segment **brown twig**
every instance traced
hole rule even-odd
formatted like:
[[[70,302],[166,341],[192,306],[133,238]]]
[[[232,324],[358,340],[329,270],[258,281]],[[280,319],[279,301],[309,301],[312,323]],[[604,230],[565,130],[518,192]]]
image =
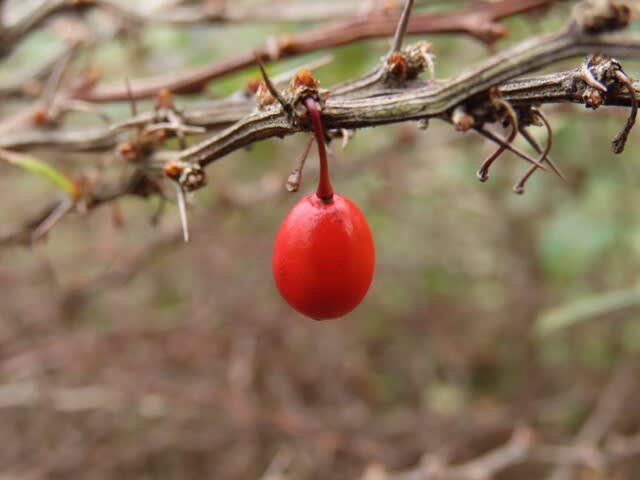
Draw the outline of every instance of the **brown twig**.
[[[373,12],[366,17],[358,16],[336,22],[304,33],[284,36],[256,50],[258,57],[264,62],[282,59],[301,54],[353,43],[360,40],[376,38],[386,38],[394,33],[397,18],[381,12]],[[496,24],[497,20],[516,14],[525,12],[551,4],[554,0],[501,0],[496,2],[485,3],[463,9],[435,14],[414,15],[410,18],[407,28],[407,34],[444,33],[456,33],[467,34],[486,42],[491,43],[505,34],[505,30]],[[210,81],[255,65],[257,61],[253,51],[244,53],[236,52],[231,58],[181,72],[138,80],[132,80],[132,90],[136,98],[151,97],[162,88],[166,88],[176,93],[186,93],[199,91]],[[113,85],[78,93],[78,97],[89,101],[100,102],[125,100],[127,96],[121,85]]]
[[[474,129],[477,133],[498,145],[505,150],[507,150],[540,169],[547,172],[547,168],[538,161],[517,147],[508,139],[503,138],[484,128],[479,127]]]
[[[547,137],[547,141],[545,147],[541,150],[538,144],[535,140],[524,127],[520,127],[519,131],[524,138],[537,150],[540,155],[538,160],[541,164],[546,160],[559,177],[566,181],[564,176],[548,157],[550,151],[553,143],[553,132],[550,124],[546,117],[542,113],[535,109],[535,114],[542,122],[546,129]],[[525,185],[527,181],[538,167],[534,165],[525,172],[513,187],[514,192],[518,194],[523,194]]]
[[[254,52],[255,59],[257,64],[259,68],[265,85],[269,92],[278,102],[282,107],[284,111],[290,114],[292,110],[292,106],[286,101],[278,90],[273,83],[266,72],[264,65],[260,56],[257,52]]]
[[[477,172],[478,179],[483,182],[487,181],[489,177],[488,173],[490,168],[494,162],[506,149],[508,145],[512,144],[518,133],[518,120],[517,115],[510,104],[501,98],[496,98],[494,102],[499,110],[505,110],[506,115],[506,119],[509,123],[511,130],[507,138],[505,143],[500,145],[482,164]]]
[[[410,18],[411,12],[414,2],[414,0],[406,0],[405,5],[402,12],[399,20],[397,26],[392,42],[390,53],[398,52],[401,50],[404,38],[407,31],[408,23]]]
[[[619,365],[608,384],[602,392],[592,413],[584,423],[574,439],[575,446],[583,451],[588,448],[597,453],[595,449],[615,421],[624,411],[623,407],[634,383],[634,365],[628,361]],[[549,476],[547,480],[570,480],[573,476],[574,470],[573,465],[561,465],[554,469]]]
[[[314,140],[314,136],[310,135],[306,143],[302,153],[297,163],[297,167],[292,171],[288,178],[286,183],[286,187],[287,191],[292,192],[297,192],[299,189],[301,183],[301,179],[305,163],[309,153]]]
[[[621,70],[616,70],[616,77],[626,88],[630,95],[631,101],[631,109],[625,125],[621,132],[616,136],[612,142],[612,149],[614,153],[621,153],[624,149],[629,134],[635,124],[638,110],[638,102],[635,96],[635,89],[634,85],[626,74]]]
[[[330,95],[323,105],[323,121],[328,130],[350,129],[403,121],[448,117],[447,112],[459,105],[474,101],[475,95],[499,85],[503,101],[520,105],[551,101],[581,101],[580,89],[588,88],[583,79],[573,71],[525,80],[509,80],[514,77],[550,64],[558,60],[596,49],[618,55],[638,56],[640,37],[632,35],[584,33],[572,27],[556,33],[524,41],[471,67],[452,79],[438,83],[414,81],[395,89],[371,81],[361,92],[357,87],[351,88],[347,95]],[[265,138],[288,135],[307,129],[304,122],[293,122],[279,109],[267,109],[250,114],[238,120],[238,113],[252,107],[250,100],[242,100],[240,110],[227,118],[235,124],[219,134],[182,151],[174,159],[181,165],[199,169],[198,176],[203,178],[201,167],[234,150]],[[87,138],[85,133],[30,132],[27,139],[17,142],[15,137],[1,138],[0,142],[18,143],[26,148],[49,143],[58,146],[65,144],[83,148],[94,148],[98,145],[113,144],[116,132],[96,132],[93,138]],[[150,168],[163,164],[167,157],[167,152],[154,152],[150,160],[135,167],[136,179],[147,182]],[[631,92],[611,90],[604,99],[605,103],[618,104],[633,104]],[[479,127],[482,134],[543,169],[543,164]],[[201,124],[219,125],[226,109],[214,101],[212,111],[205,121],[199,116]],[[147,192],[127,180],[127,184],[117,186],[119,195]],[[203,111],[196,108],[184,112],[185,117],[202,115]],[[155,114],[150,121],[157,121]]]

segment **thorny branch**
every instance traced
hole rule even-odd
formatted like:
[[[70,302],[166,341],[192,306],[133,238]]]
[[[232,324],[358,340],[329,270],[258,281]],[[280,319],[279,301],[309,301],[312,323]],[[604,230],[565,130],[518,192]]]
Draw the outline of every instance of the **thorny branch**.
[[[313,92],[321,101],[323,122],[329,133],[406,121],[423,121],[433,117],[456,123],[454,116],[461,113],[466,120],[463,130],[472,128],[542,169],[546,154],[539,161],[521,152],[504,139],[483,129],[485,124],[505,121],[504,113],[513,108],[521,128],[537,122],[531,108],[545,103],[562,102],[584,103],[593,108],[603,105],[631,106],[632,113],[621,139],[625,139],[633,123],[635,109],[640,93],[638,82],[629,79],[611,56],[636,58],[640,57],[640,36],[615,32],[629,23],[630,12],[622,1],[588,2],[580,3],[568,25],[558,32],[523,41],[470,67],[451,79],[436,81],[416,78],[421,72],[432,67],[429,45],[420,43],[390,54],[374,72],[330,89]],[[122,129],[132,128],[147,133],[137,140],[132,171],[123,184],[107,186],[105,195],[98,190],[90,192],[91,201],[86,203],[88,209],[121,195],[149,195],[163,192],[158,182],[162,164],[168,165],[176,180],[184,177],[192,183],[181,187],[191,190],[205,184],[203,167],[229,153],[263,139],[288,135],[309,130],[309,124],[296,109],[306,94],[291,87],[281,90],[281,102],[259,104],[257,110],[251,94],[189,106],[186,110],[164,109],[138,115],[115,128],[72,133],[61,129],[21,131],[5,134],[0,140],[0,147],[15,150],[46,146],[83,151],[110,149],[122,139]],[[415,15],[407,22],[406,31],[471,31],[480,24],[549,3],[522,0],[518,2],[494,2],[438,15]],[[161,150],[162,141],[157,141],[155,134],[196,134],[203,128],[210,132],[222,127],[227,129],[176,153]],[[596,63],[569,71],[522,79],[516,78],[564,59],[594,53],[600,54]],[[395,30],[386,17],[384,24],[372,21],[371,14],[367,18],[365,36],[389,35]],[[309,48],[336,45],[336,36],[319,29],[309,41]],[[4,235],[2,244],[22,242],[37,222],[32,221],[18,231]],[[264,50],[251,59],[251,63],[282,57],[280,52],[274,56]],[[294,54],[304,51],[297,37],[287,53]],[[101,91],[83,88],[74,93],[92,95]],[[403,38],[402,22],[395,38]],[[55,211],[56,203],[45,210]],[[234,69],[223,68],[221,75]],[[148,91],[157,93],[156,84]],[[134,88],[134,97],[142,92]],[[492,95],[500,101],[490,101]]]
[[[477,94],[518,76],[543,67],[563,59],[589,53],[594,50],[602,50],[613,56],[626,57],[637,57],[640,52],[640,37],[615,34],[585,35],[572,29],[566,29],[558,33],[530,39],[488,59],[479,65],[467,70],[453,79],[432,85],[412,85],[397,91],[386,91],[382,88],[367,92],[359,97],[329,96],[323,107],[323,119],[327,129],[360,128],[411,120],[419,120],[446,115],[450,109],[471,99]],[[271,137],[288,135],[305,130],[305,125],[290,122],[280,109],[272,108],[262,112],[256,112],[209,140],[198,144],[180,153],[182,160],[206,165],[231,152],[256,141]],[[572,92],[563,85],[560,89],[555,89],[553,101],[573,97]],[[504,90],[507,96],[510,89],[508,84]],[[542,86],[539,81],[533,80],[534,85]],[[546,95],[541,100],[538,93],[537,101],[545,101]],[[547,90],[552,86],[546,85]]]
[[[166,24],[180,26],[203,24],[214,24],[260,22],[281,22],[329,20],[346,16],[366,16],[368,12],[359,7],[357,3],[337,2],[310,6],[299,4],[288,5],[284,8],[271,8],[267,6],[238,6],[222,1],[199,2],[195,5],[173,5],[168,8],[162,6],[149,10],[131,8],[125,3],[112,0],[44,0],[11,23],[5,23],[0,35],[0,56],[9,54],[16,45],[30,33],[56,15],[67,13],[81,13],[91,9],[100,9],[110,13],[119,19],[132,25],[157,24]]]
[[[303,33],[284,35],[270,38],[263,47],[243,53],[237,52],[230,58],[207,65],[172,74],[131,81],[134,98],[151,97],[160,89],[166,88],[175,93],[186,93],[199,91],[210,81],[257,64],[256,55],[264,62],[279,60],[302,54],[353,43],[360,40],[388,37],[394,33],[397,17],[384,11],[373,11],[366,15],[357,15],[351,18],[334,22]],[[423,14],[412,16],[407,26],[407,34],[456,33],[469,35],[486,43],[491,44],[506,34],[506,29],[495,21],[508,16],[525,12],[551,4],[552,0],[503,0],[438,14]],[[127,91],[119,84],[114,86],[107,86],[84,92],[78,98],[98,102],[127,99]]]
[[[322,102],[322,116],[329,133],[399,122],[439,118],[465,130],[474,129],[496,139],[502,150],[518,151],[509,143],[519,133],[527,138],[527,127],[542,122],[550,136],[544,149],[530,140],[539,157],[516,185],[521,188],[536,168],[550,165],[551,127],[536,107],[546,103],[567,102],[584,104],[594,109],[604,105],[629,107],[630,115],[625,127],[614,141],[614,150],[620,152],[635,122],[640,83],[631,79],[611,56],[640,58],[640,36],[609,32],[626,26],[629,13],[617,2],[587,2],[563,31],[522,42],[469,68],[454,78],[438,81],[417,79],[418,74],[431,67],[429,51],[423,43],[400,50],[404,33],[445,31],[467,33],[489,43],[504,33],[496,19],[553,2],[525,0],[515,2],[495,2],[448,14],[415,16],[397,30],[391,53],[400,54],[392,63],[387,57],[375,72],[325,91],[314,92]],[[201,173],[204,166],[237,149],[263,139],[308,131],[310,126],[296,108],[304,95],[293,88],[273,93],[281,101],[256,108],[254,96],[248,95],[196,104],[179,111],[170,100],[156,106],[152,112],[137,114],[119,125],[91,131],[72,131],[56,128],[4,133],[0,138],[0,147],[22,151],[44,146],[80,151],[110,151],[133,130],[140,134],[129,144],[131,157],[130,172],[121,181],[99,185],[88,191],[77,202],[65,197],[42,209],[20,229],[0,232],[0,245],[30,244],[63,215],[75,209],[87,211],[126,195],[162,195],[160,167],[168,160]],[[439,456],[425,456],[419,467],[400,473],[387,473],[382,467],[368,471],[363,480],[477,480],[489,478],[524,462],[551,465],[550,480],[570,480],[579,465],[603,471],[612,461],[640,453],[639,435],[604,440],[621,413],[632,386],[634,372],[628,363],[616,371],[570,446],[540,444],[530,428],[517,428],[509,442],[465,463],[452,466]],[[233,62],[211,65],[198,72],[156,80],[143,80],[134,87],[133,97],[156,95],[160,87],[168,87],[175,92],[198,89],[207,81],[248,65],[365,38],[391,35],[393,22],[388,22],[388,13],[370,13],[295,38],[288,45],[277,41],[258,52],[257,60],[240,57]],[[134,22],[150,21],[107,0],[81,1],[55,0],[43,3],[43,10],[15,26],[0,30],[0,55],[7,53],[21,38],[51,15],[60,11],[97,6],[116,9],[115,14]],[[76,290],[68,292],[68,302],[76,304],[104,286],[126,283],[142,267],[179,240],[179,231],[173,229],[163,238],[150,244],[125,268],[111,270],[101,277],[76,285]],[[32,71],[26,77],[51,85],[44,97],[48,106],[82,97],[96,102],[122,98],[123,88],[56,93],[68,58],[67,54]],[[227,127],[216,135],[177,153],[160,150],[162,143],[148,140],[153,134],[184,136],[213,132]],[[177,23],[234,21],[227,11],[198,17],[203,12],[186,9],[150,19]],[[574,70],[524,78],[516,78],[566,58],[594,53]],[[514,135],[504,140],[484,130],[485,124],[502,122],[509,117]],[[5,406],[17,401],[23,407],[24,397],[10,396],[14,391],[4,388]],[[21,82],[11,82],[4,94],[20,95]],[[29,396],[28,404],[37,404],[37,392]],[[267,80],[270,91],[278,87]]]
[[[0,137],[0,148],[23,150],[45,147],[57,148],[67,151],[108,151],[113,148],[121,137],[123,130],[139,125],[152,124],[154,120],[154,112],[147,112],[110,127],[87,130],[37,130],[33,129],[6,133]],[[583,95],[587,85],[580,75],[580,67],[573,70],[544,75],[511,80],[500,85],[501,96],[515,106],[521,106],[558,103],[583,103]],[[252,113],[255,108],[254,99],[234,99],[213,100],[205,103],[190,105],[182,110],[184,121],[189,125],[204,127],[210,132],[234,124]],[[631,107],[631,96],[625,90],[616,90],[609,93],[603,101],[603,106]],[[633,84],[637,99],[640,100],[640,81],[636,80]]]

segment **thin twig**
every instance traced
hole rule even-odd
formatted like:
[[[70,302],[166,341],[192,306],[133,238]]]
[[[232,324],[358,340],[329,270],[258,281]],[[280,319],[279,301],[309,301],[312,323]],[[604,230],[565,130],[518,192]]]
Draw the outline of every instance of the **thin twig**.
[[[500,146],[521,158],[526,161],[534,165],[538,168],[544,170],[542,171],[547,171],[547,168],[538,161],[508,141],[508,139],[503,138],[484,128],[473,128],[476,132]]]
[[[401,50],[404,38],[406,33],[409,20],[414,1],[412,0],[406,0],[405,4],[396,29],[389,54],[397,52]]]
[[[538,154],[542,154],[543,150],[535,139],[526,128],[521,128],[520,132],[523,137],[534,149]],[[547,153],[545,157],[546,161],[554,172],[558,176],[566,183],[568,183],[567,178],[561,170]],[[552,130],[551,126],[546,116],[541,111],[534,107],[531,111],[544,123],[548,135]]]
[[[542,112],[535,110],[535,114],[543,123],[546,129],[547,137],[546,145],[542,152],[538,152],[540,155],[538,160],[541,164],[546,160],[556,174],[566,181],[564,176],[548,157],[550,151],[553,143],[553,132],[551,126],[546,117]],[[513,187],[514,192],[518,194],[523,194],[524,190],[525,184],[530,177],[535,171],[538,168],[534,165],[527,170]],[[525,128],[521,126],[520,132],[523,136],[534,148],[538,145]]]
[[[517,116],[511,105],[507,102],[500,98],[494,100],[497,107],[505,109],[509,123],[511,127],[511,131],[506,141],[506,144],[512,144],[518,132],[518,121]],[[477,176],[480,181],[485,182],[489,178],[488,174],[491,166],[496,159],[504,152],[507,147],[503,144],[501,144],[496,151],[491,154],[482,164],[477,172]]]
[[[292,171],[287,180],[286,187],[287,191],[292,192],[297,192],[299,189],[301,183],[301,179],[305,163],[309,153],[314,140],[314,136],[310,134],[303,151],[297,163],[298,163],[297,167]]]
[[[31,242],[35,242],[36,241],[48,233],[62,218],[72,211],[74,206],[74,202],[72,198],[66,195],[51,212],[32,232],[30,236]]]
[[[617,154],[622,153],[626,144],[628,136],[634,125],[637,117],[638,107],[638,102],[636,98],[636,92],[633,84],[627,75],[622,70],[617,70],[615,73],[618,80],[625,85],[626,88],[629,93],[631,100],[631,109],[625,125],[621,132],[616,136],[612,142],[612,151]]]
[[[301,33],[280,38],[256,50],[261,60],[265,62],[349,44],[361,40],[377,38],[387,38],[395,32],[395,25],[386,13],[373,13],[367,16],[358,15]],[[506,17],[536,9],[554,2],[554,0],[501,0],[489,3],[482,3],[469,7],[445,12],[411,16],[407,28],[407,34],[444,33],[458,33],[470,35],[487,42],[493,41],[504,35],[506,31],[496,29],[496,21]],[[200,91],[209,81],[256,65],[254,51],[248,52],[234,52],[232,57],[210,64],[176,73],[172,73],[144,79],[132,80],[133,93],[136,98],[153,97],[161,88],[166,88],[175,93],[187,93]],[[82,99],[98,102],[126,100],[127,94],[119,84],[77,93]]]
[[[292,107],[284,98],[278,90],[274,85],[266,72],[262,60],[257,52],[254,52],[255,59],[257,63],[261,73],[264,82],[266,87],[271,94],[281,105],[284,110],[289,115],[292,111]]]
[[[618,366],[609,383],[603,390],[592,413],[582,426],[575,438],[576,447],[595,447],[603,438],[611,426],[624,411],[623,406],[634,383],[634,368],[632,362],[628,361]],[[561,465],[552,471],[547,480],[569,480],[573,478],[574,470],[573,465]]]

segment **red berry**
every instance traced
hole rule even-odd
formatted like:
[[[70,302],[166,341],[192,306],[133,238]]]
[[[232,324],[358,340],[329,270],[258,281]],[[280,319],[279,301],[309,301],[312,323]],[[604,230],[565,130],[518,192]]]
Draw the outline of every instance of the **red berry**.
[[[297,311],[317,320],[336,318],[344,315],[354,309],[362,300],[371,284],[374,268],[374,247],[371,233],[365,218],[356,205],[346,198],[335,194],[330,202],[323,201],[315,193],[304,197],[295,205],[284,220],[277,233],[272,259],[272,268],[276,286],[286,301]]]
[[[372,281],[375,254],[371,233],[365,218],[356,205],[344,197],[334,194],[329,177],[327,157],[324,142],[324,133],[319,112],[314,99],[308,96],[304,102],[312,122],[313,129],[318,147],[320,164],[320,176],[316,193],[305,197],[297,203],[284,220],[277,233],[272,258],[272,271],[277,288],[286,301],[299,312],[317,320],[336,318],[344,315],[354,309],[364,297]],[[309,72],[305,72],[306,77],[312,78]]]

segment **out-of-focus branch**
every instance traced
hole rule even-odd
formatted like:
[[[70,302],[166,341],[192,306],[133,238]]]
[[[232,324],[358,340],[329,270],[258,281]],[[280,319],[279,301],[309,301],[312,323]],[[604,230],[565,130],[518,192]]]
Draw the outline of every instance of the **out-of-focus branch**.
[[[575,448],[583,453],[582,457],[588,459],[592,465],[603,468],[605,460],[599,453],[597,447],[613,424],[624,411],[623,407],[634,384],[634,365],[630,362],[624,362],[618,367],[609,383],[603,391],[592,413],[584,423],[574,439]],[[549,475],[548,480],[571,480],[574,476],[574,469],[573,464],[559,466]]]
[[[131,91],[134,98],[151,97],[164,87],[175,93],[184,93],[195,92],[203,88],[209,81],[241,70],[256,64],[256,54],[262,62],[268,62],[319,50],[353,43],[359,40],[388,37],[393,34],[398,18],[398,14],[390,15],[384,12],[373,12],[366,16],[359,15],[302,33],[286,35],[270,39],[263,47],[243,53],[236,52],[230,58],[207,65],[175,73],[131,81]],[[506,29],[496,22],[501,18],[525,12],[551,4],[553,0],[502,0],[495,2],[479,4],[468,8],[433,14],[414,15],[409,21],[407,34],[446,33],[467,34],[486,43],[491,43],[505,35]],[[125,100],[129,97],[126,90],[120,85],[106,86],[80,93],[77,98],[97,102]]]
[[[617,443],[613,441],[603,447],[598,445],[609,431],[616,420],[624,411],[623,407],[634,385],[634,368],[632,362],[624,362],[619,365],[598,399],[592,413],[586,420],[570,446],[541,444],[535,440],[533,432],[526,428],[517,428],[509,442],[463,464],[450,466],[441,457],[434,455],[427,455],[417,467],[403,472],[389,473],[377,467],[364,474],[363,480],[375,479],[384,480],[475,480],[491,478],[509,468],[524,463],[537,463],[554,465],[549,480],[567,480],[572,478],[574,466],[583,465],[602,469],[610,462],[637,454],[640,444],[637,437],[618,437]]]
[[[41,64],[18,73],[11,77],[0,82],[0,97],[7,97],[27,95],[30,96],[38,96],[41,92],[45,81],[59,62],[67,55],[71,47],[68,48]]]
[[[82,199],[82,210],[86,212],[113,201],[125,195],[134,195],[145,196],[149,194],[149,179],[136,170],[122,180],[99,185],[86,198]],[[48,218],[57,211],[64,200],[58,200],[44,207],[21,226],[17,228],[8,228],[0,232],[0,247],[20,245],[28,245],[32,243],[34,234]]]
[[[110,0],[44,0],[11,24],[6,24],[0,33],[0,56],[8,54],[24,37],[54,16],[68,12],[79,12],[94,8],[100,8],[127,22],[137,25],[156,23],[180,26],[213,23],[282,22],[324,20],[339,18],[348,15],[362,15],[366,13],[354,3],[335,3],[327,5],[296,5],[274,10],[273,6],[263,7],[230,6],[223,2],[201,2],[196,6],[180,6],[147,10],[141,10],[127,6],[126,3]]]

